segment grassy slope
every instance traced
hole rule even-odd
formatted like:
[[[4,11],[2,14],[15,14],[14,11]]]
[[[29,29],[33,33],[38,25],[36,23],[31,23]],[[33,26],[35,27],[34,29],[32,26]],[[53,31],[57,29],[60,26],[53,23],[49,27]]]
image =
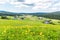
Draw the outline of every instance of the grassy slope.
[[[46,24],[42,23],[44,21],[42,20],[37,20],[33,21],[29,20],[4,20],[0,19],[0,40],[60,40],[60,25],[58,24],[54,25],[50,24]],[[53,19],[53,22],[56,22],[56,20],[54,21]]]

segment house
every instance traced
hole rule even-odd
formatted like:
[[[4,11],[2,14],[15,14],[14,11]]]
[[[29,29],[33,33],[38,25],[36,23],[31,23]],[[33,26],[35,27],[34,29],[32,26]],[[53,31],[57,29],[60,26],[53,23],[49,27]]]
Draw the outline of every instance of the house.
[[[18,16],[16,15],[15,14],[14,19],[18,19]]]
[[[52,23],[51,20],[45,20],[44,23],[47,24],[51,24]]]
[[[38,19],[43,20],[43,17],[38,17]]]

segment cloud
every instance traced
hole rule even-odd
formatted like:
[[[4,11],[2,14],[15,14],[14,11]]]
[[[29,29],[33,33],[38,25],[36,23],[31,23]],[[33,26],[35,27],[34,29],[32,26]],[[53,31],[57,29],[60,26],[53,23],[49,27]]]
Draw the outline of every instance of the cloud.
[[[60,0],[0,0],[0,7],[2,3],[3,4],[7,6],[8,6],[7,3],[11,5],[9,6],[14,6],[10,8],[13,10],[14,10],[17,11],[15,9],[19,10],[17,12],[21,11],[19,12],[23,11],[21,12],[28,12],[26,11],[31,12],[39,12],[37,11],[42,12],[40,11],[46,12],[59,11],[60,9]],[[13,9],[13,8],[13,7],[15,8]]]
[[[9,2],[11,0],[0,0],[0,2]]]
[[[32,8],[35,12],[38,11],[45,11],[49,12],[50,10],[50,12],[58,10],[60,7],[60,1],[58,0],[42,0],[44,1],[41,0],[37,2],[35,2],[35,6]]]
[[[23,3],[19,2],[10,2],[10,4],[15,5],[19,5]]]
[[[0,6],[2,4],[5,4],[5,2],[0,2]]]
[[[36,6],[33,4],[25,4],[23,5],[32,6]]]
[[[19,2],[24,2],[26,0],[16,0]]]
[[[5,0],[0,0],[0,4],[5,4],[6,3]]]

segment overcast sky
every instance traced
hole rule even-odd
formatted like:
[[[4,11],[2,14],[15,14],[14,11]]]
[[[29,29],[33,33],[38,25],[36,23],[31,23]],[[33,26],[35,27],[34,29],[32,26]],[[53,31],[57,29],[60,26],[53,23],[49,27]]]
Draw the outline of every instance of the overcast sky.
[[[13,12],[49,12],[60,11],[60,0],[0,0],[0,10],[8,11]]]

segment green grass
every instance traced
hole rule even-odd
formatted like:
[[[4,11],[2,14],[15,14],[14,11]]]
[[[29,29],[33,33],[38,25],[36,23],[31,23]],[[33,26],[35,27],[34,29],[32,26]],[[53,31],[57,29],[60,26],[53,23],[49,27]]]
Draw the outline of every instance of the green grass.
[[[12,20],[0,19],[0,40],[60,40],[60,24],[57,23],[57,20],[54,21],[53,19],[53,23],[57,24],[56,25],[50,24],[45,24],[44,25],[43,20],[31,20],[27,19],[23,20]]]

